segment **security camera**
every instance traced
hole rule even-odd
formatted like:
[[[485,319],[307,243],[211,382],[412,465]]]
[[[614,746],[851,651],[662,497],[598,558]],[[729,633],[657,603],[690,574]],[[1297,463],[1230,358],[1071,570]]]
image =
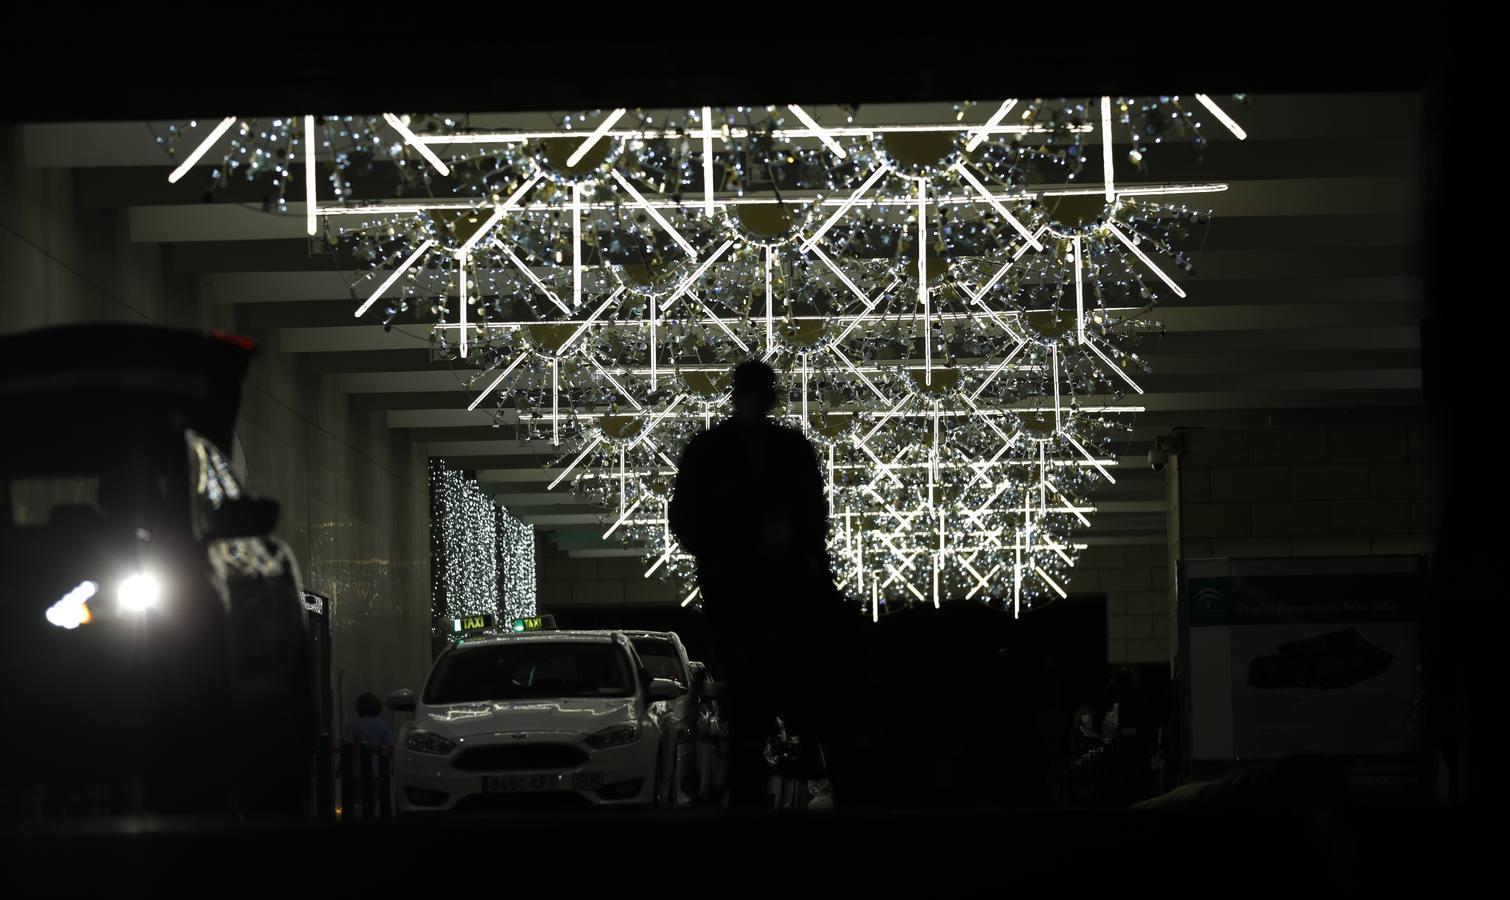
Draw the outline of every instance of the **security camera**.
[[[1162,448],[1150,450],[1147,456],[1149,464],[1154,471],[1162,471],[1165,467],[1169,460],[1170,454],[1168,450]]]

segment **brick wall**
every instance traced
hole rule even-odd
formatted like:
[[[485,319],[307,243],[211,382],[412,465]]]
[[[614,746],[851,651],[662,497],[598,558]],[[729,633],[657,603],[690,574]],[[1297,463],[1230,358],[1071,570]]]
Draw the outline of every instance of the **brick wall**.
[[[643,574],[648,564],[638,557],[579,558],[543,555],[537,562],[539,585],[538,601],[542,612],[548,612],[568,606],[607,606],[676,605],[684,599],[671,585],[654,576],[647,579]]]
[[[1184,446],[1169,468],[1170,541],[1167,580],[1169,629],[1175,620],[1176,564],[1179,559],[1431,554],[1442,509],[1441,464],[1432,429],[1424,425],[1252,431],[1195,430],[1183,432]],[[1170,650],[1178,651],[1176,633]]]
[[[1230,557],[1284,557],[1429,553],[1433,549],[1441,505],[1440,472],[1429,427],[1407,426],[1270,431],[1189,431],[1178,464],[1178,545],[1183,558]]]
[[[1117,663],[1169,662],[1171,652],[1170,636],[1168,548],[1163,544],[1133,544],[1129,545],[1093,545],[1083,551],[1071,578],[1069,589],[1076,594],[1105,594],[1107,601],[1108,662]]]

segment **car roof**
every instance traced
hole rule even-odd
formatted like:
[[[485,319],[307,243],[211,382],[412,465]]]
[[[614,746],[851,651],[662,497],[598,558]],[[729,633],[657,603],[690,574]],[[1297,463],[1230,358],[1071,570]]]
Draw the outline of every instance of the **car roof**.
[[[621,632],[632,640],[638,638],[649,638],[666,640],[679,643],[681,638],[674,632],[631,630],[625,630]]]
[[[621,632],[602,630],[561,630],[557,631],[540,631],[521,633],[510,633],[470,637],[452,646],[463,650],[472,647],[505,643],[532,642],[545,643],[562,641],[616,643],[616,638],[628,638]]]

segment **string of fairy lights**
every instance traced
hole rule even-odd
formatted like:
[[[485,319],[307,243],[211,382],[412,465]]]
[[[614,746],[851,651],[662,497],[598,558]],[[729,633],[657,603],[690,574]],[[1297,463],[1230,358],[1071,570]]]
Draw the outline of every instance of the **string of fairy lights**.
[[[533,528],[497,504],[464,471],[450,468],[443,458],[431,458],[429,465],[432,549],[432,615],[440,623],[462,616],[491,615],[502,621],[536,614],[535,538]]]
[[[765,358],[783,377],[778,415],[814,442],[831,506],[830,552],[837,584],[873,618],[901,607],[966,596],[1017,612],[1066,595],[1097,483],[1115,482],[1116,443],[1131,431],[1158,304],[1183,299],[1210,216],[1198,204],[1225,184],[1148,182],[1160,144],[1247,137],[1228,109],[1244,103],[1198,95],[961,103],[903,121],[838,108],[744,107],[653,111],[620,109],[573,113],[546,130],[472,128],[465,117],[283,117],[270,129],[229,117],[220,124],[237,135],[215,173],[273,157],[272,178],[285,187],[304,166],[309,228],[352,260],[357,317],[431,322],[434,354],[474,370],[467,405],[550,451],[550,490],[570,490],[603,511],[603,537],[644,551],[647,576],[678,580],[686,603],[697,602],[694,562],[671,537],[665,513],[682,447],[725,414],[729,371],[742,359]],[[355,197],[352,171],[384,159],[411,196]],[[301,155],[305,134],[319,134],[315,153]]]

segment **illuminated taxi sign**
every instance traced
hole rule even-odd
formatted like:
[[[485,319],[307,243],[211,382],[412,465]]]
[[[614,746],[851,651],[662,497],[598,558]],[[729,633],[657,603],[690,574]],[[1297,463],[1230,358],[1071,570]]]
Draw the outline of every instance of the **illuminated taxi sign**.
[[[453,634],[462,634],[491,629],[495,621],[492,615],[483,614],[453,618],[451,622]]]
[[[556,626],[554,617],[549,615],[519,618],[513,620],[511,628],[516,633],[547,630],[554,630]]]

